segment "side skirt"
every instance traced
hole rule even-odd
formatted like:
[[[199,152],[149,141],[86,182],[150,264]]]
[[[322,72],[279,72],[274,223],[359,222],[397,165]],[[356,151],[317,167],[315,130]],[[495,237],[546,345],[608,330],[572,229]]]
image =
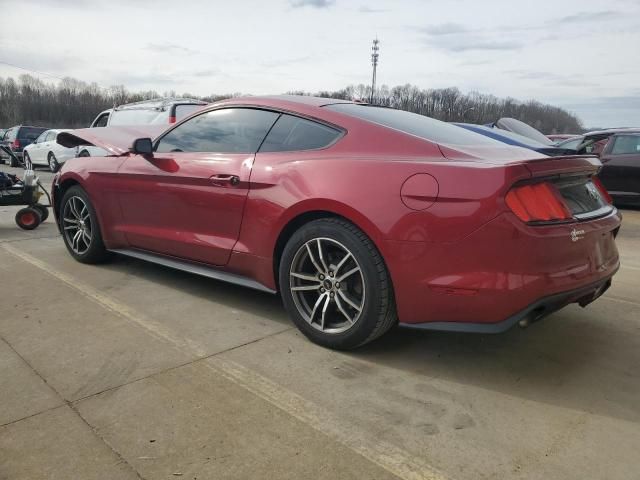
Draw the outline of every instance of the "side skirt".
[[[275,291],[250,278],[227,272],[205,265],[149,252],[135,249],[112,249],[111,251],[118,254],[131,257],[183,271],[210,278],[265,292],[275,294]]]

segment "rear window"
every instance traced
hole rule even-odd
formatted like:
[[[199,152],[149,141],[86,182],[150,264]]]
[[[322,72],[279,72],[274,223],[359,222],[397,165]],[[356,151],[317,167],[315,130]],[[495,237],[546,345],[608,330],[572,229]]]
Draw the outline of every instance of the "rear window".
[[[260,148],[260,152],[276,152],[309,150],[322,148],[326,147],[335,141],[342,133],[335,129],[313,121],[289,115],[283,114],[272,128]]]
[[[640,135],[636,136],[626,135],[617,136],[611,152],[613,155],[636,154],[640,153]]]
[[[39,137],[41,133],[47,130],[45,128],[29,127],[22,127],[19,131],[18,136],[19,140],[23,140],[32,142]]]
[[[324,106],[326,108],[384,126],[440,144],[453,145],[471,145],[504,146],[504,144],[477,133],[466,130],[455,125],[450,124],[421,115],[396,109],[359,104],[342,103]]]
[[[114,110],[111,114],[111,117],[109,121],[109,126],[124,126],[147,125],[161,123],[168,123],[168,111],[160,111],[153,109],[141,109]]]
[[[177,121],[201,109],[207,105],[187,104],[179,104],[175,106],[175,116]]]

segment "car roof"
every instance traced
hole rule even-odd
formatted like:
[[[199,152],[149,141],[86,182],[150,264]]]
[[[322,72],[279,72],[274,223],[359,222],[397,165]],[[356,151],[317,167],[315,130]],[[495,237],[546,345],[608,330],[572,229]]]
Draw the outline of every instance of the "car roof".
[[[636,127],[624,127],[622,128],[614,128],[592,131],[588,132],[584,134],[585,137],[590,136],[597,135],[601,135],[621,133],[640,133],[640,128]]]
[[[271,96],[254,96],[236,97],[215,102],[215,104],[239,103],[244,104],[260,104],[266,106],[276,107],[297,106],[305,106],[320,107],[333,104],[344,103],[357,103],[352,101],[348,100],[302,95],[273,95]]]

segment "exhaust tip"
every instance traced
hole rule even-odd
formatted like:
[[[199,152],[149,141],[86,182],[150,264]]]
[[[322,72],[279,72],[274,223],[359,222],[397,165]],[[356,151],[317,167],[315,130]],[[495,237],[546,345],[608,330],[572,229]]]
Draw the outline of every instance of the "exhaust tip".
[[[531,322],[529,318],[523,318],[525,319],[521,319],[518,323],[519,327],[523,329],[528,327],[529,326]]]

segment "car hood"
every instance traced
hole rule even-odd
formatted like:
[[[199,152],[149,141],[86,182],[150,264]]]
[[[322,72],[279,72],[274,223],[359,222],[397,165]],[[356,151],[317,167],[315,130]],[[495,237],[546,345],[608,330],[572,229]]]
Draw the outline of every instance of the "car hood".
[[[137,138],[155,138],[168,127],[165,125],[142,125],[133,127],[100,127],[72,130],[60,133],[57,138],[57,143],[65,147],[70,148],[89,145],[99,147],[105,150],[112,156],[120,156],[129,153],[129,148]]]

